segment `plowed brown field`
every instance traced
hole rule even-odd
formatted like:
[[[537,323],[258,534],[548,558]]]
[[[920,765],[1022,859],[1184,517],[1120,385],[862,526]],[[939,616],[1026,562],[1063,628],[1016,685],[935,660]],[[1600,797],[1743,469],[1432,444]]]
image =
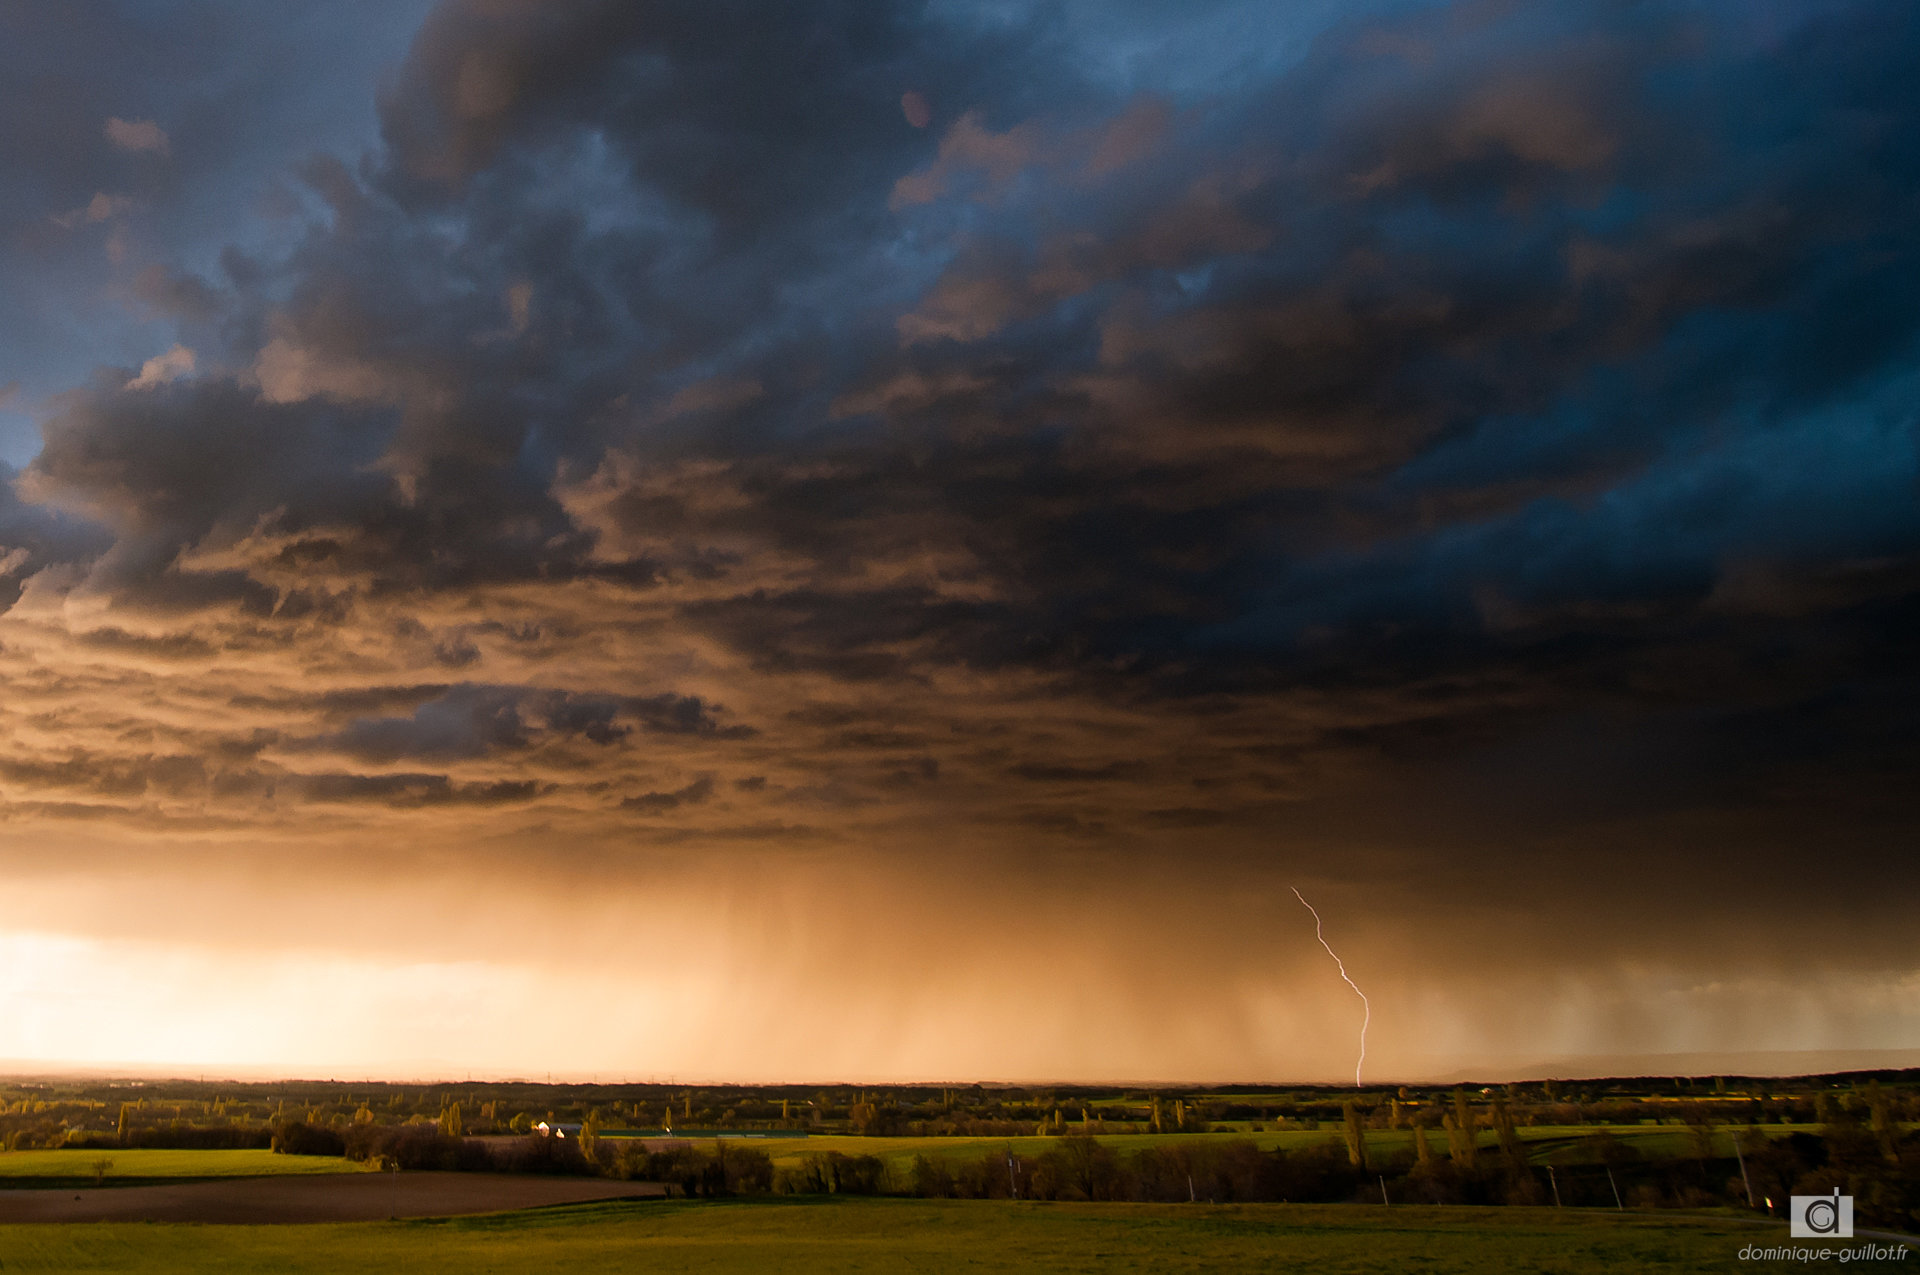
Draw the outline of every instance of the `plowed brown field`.
[[[0,1223],[25,1222],[133,1221],[231,1223],[314,1223],[428,1217],[501,1211],[568,1203],[662,1196],[664,1188],[657,1184],[568,1177],[531,1177],[470,1173],[405,1172],[245,1179],[99,1189],[0,1191]]]

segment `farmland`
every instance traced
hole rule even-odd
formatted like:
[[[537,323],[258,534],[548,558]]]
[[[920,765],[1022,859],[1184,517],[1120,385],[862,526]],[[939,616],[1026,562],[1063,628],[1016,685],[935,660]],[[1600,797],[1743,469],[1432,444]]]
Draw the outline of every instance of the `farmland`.
[[[831,1153],[878,1156],[892,1172],[903,1171],[918,1156],[952,1162],[972,1160],[994,1151],[1033,1157],[1052,1147],[1054,1138],[1029,1135],[1006,1137],[875,1137],[829,1134],[795,1139],[759,1140],[744,1136],[740,1142],[766,1151],[777,1168],[791,1168],[809,1157]],[[1604,1133],[1643,1158],[1653,1159],[1683,1155],[1692,1149],[1686,1130],[1666,1126],[1614,1127],[1577,1125],[1526,1128],[1515,1131],[1532,1165],[1578,1164],[1592,1160],[1592,1137]],[[1340,1143],[1340,1135],[1334,1131],[1296,1129],[1244,1133],[1232,1130],[1176,1134],[1102,1134],[1096,1141],[1120,1154],[1147,1149],[1197,1149],[1232,1142],[1248,1142],[1262,1150],[1292,1151]],[[1415,1149],[1411,1130],[1385,1130],[1368,1132],[1367,1147],[1382,1159],[1411,1158]],[[1723,1157],[1732,1157],[1733,1131],[1716,1130],[1711,1153]],[[1780,1138],[1815,1128],[1779,1124],[1763,1131],[1767,1138]],[[1489,1149],[1495,1145],[1493,1134],[1482,1132],[1475,1144]]]
[[[0,1154],[0,1188],[81,1185],[122,1186],[139,1183],[268,1176],[312,1175],[362,1172],[365,1166],[339,1158],[278,1155],[262,1149],[174,1149],[124,1148],[108,1152],[73,1149],[19,1151]]]
[[[426,1172],[398,1174],[333,1173],[223,1178],[101,1189],[47,1189],[0,1192],[0,1223],[161,1222],[272,1224],[382,1220],[500,1212],[619,1199],[628,1200],[662,1196],[660,1184],[614,1181],[593,1177]]]
[[[926,1266],[928,1257],[874,1219],[979,1232],[970,1257],[1029,1243],[1022,1218],[1064,1218],[1061,1244],[1100,1249],[1114,1227],[1167,1238],[1169,1264],[1197,1254],[1229,1267],[1250,1235],[1338,1269],[1342,1243],[1392,1245],[1410,1227],[1438,1227],[1420,1244],[1463,1264],[1459,1236],[1491,1226],[1523,1268],[1569,1227],[1595,1228],[1595,1244],[1672,1245],[1705,1214],[1760,1235],[1784,1221],[1788,1196],[1838,1190],[1856,1197],[1858,1225],[1911,1234],[1920,1228],[1920,1076],[1895,1072],[1808,1078],[1679,1077],[1452,1087],[1331,1088],[549,1085],[487,1082],[417,1086],[335,1081],[238,1082],[25,1080],[0,1090],[0,1132],[15,1150],[0,1153],[0,1225],[35,1220],[49,1229],[29,1246],[55,1243],[63,1221],[85,1222],[103,1237],[136,1220],[161,1227],[146,1242],[163,1245],[169,1222],[312,1224],[324,1250],[328,1224],[355,1222],[361,1240],[406,1252],[421,1232],[386,1222],[522,1209],[514,1221],[445,1223],[440,1240],[519,1257],[575,1245],[675,1249],[692,1265],[750,1261],[751,1243],[718,1237],[709,1216],[799,1250]],[[524,1210],[556,1208],[579,1226],[559,1236]],[[73,1251],[51,1265],[79,1270],[96,1257]],[[253,1239],[226,1238],[240,1267]]]
[[[8,1272],[237,1272],[264,1269],[293,1273],[343,1270],[516,1272],[582,1268],[633,1271],[917,1271],[1046,1269],[1055,1271],[1306,1270],[1334,1273],[1406,1268],[1429,1273],[1610,1270],[1721,1271],[1737,1268],[1737,1249],[1773,1233],[1731,1221],[1507,1209],[1252,1205],[1114,1205],[822,1198],[787,1200],[607,1204],[445,1221],[282,1227],[116,1225],[0,1227],[0,1258]]]

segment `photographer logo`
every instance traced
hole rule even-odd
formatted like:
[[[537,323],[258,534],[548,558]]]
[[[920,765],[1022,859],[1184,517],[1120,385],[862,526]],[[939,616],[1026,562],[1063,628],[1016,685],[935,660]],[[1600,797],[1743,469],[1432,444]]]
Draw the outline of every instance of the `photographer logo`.
[[[1790,1196],[1790,1237],[1803,1239],[1848,1238],[1853,1237],[1853,1196],[1840,1194],[1837,1189],[1830,1195]]]

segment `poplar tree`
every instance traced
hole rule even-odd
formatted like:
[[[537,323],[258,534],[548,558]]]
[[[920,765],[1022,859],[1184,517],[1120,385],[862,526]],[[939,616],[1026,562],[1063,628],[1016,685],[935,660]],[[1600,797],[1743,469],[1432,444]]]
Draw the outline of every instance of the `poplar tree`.
[[[1351,1164],[1356,1168],[1365,1169],[1367,1165],[1367,1150],[1363,1120],[1353,1099],[1347,1099],[1343,1104],[1344,1127],[1345,1139]]]
[[[1448,1135],[1450,1153],[1455,1165],[1464,1169],[1473,1169],[1476,1159],[1475,1118],[1463,1090],[1455,1089],[1454,1094],[1454,1112],[1444,1118],[1443,1123]]]
[[[1491,1103],[1491,1121],[1501,1149],[1516,1171],[1525,1165],[1525,1157],[1504,1098],[1496,1096]]]
[[[1869,1082],[1867,1099],[1870,1111],[1872,1128],[1877,1139],[1884,1159],[1891,1165],[1897,1166],[1900,1162],[1894,1136],[1894,1125],[1889,1108],[1888,1100],[1876,1079]]]

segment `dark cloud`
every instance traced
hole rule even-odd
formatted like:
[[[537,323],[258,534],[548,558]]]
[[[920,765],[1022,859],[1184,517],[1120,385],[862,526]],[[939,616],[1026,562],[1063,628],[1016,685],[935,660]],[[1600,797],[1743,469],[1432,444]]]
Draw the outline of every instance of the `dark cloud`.
[[[32,400],[82,381],[89,367],[102,362],[137,366],[180,338],[201,351],[219,336],[216,263],[223,247],[239,241],[254,251],[284,241],[288,218],[261,217],[264,190],[289,157],[337,148],[358,149],[376,135],[370,76],[400,57],[426,2],[288,4],[272,15],[230,0],[206,0],[186,8],[137,0],[84,0],[61,6],[8,6],[0,18],[0,254],[13,303],[0,318],[0,385],[19,377]],[[19,463],[32,454],[31,422],[0,419],[0,454]],[[75,210],[97,207],[103,215],[60,224]]]
[[[208,770],[202,758],[185,755],[123,759],[100,757],[79,753],[60,760],[26,760],[12,757],[0,762],[0,780],[32,787],[86,792],[109,797],[138,797],[151,790],[176,796],[202,789],[208,781]]]
[[[360,717],[340,732],[315,738],[310,746],[336,749],[367,761],[389,763],[403,759],[455,760],[526,751],[548,744],[577,740],[602,748],[621,743],[637,729],[655,734],[744,738],[754,733],[747,726],[721,726],[717,708],[693,696],[620,697],[525,688],[465,684],[433,689],[433,697],[416,706],[409,717]]]
[[[287,688],[272,694],[246,693],[231,696],[226,702],[231,709],[296,715],[318,722],[338,722],[382,710],[411,709],[446,692],[450,687],[445,684],[391,686],[374,685],[309,693]]]
[[[190,322],[206,323],[219,317],[226,307],[226,302],[218,289],[197,275],[171,271],[157,263],[142,270],[135,280],[135,292],[140,299],[160,313]]]
[[[704,776],[681,788],[669,791],[654,791],[624,798],[620,804],[621,809],[647,815],[665,814],[683,806],[704,803],[713,796],[714,786],[713,778]]]
[[[1553,890],[1683,852],[1703,878],[1740,861],[1754,826],[1807,829],[1827,810],[1864,861],[1905,882],[1891,850],[1915,815],[1897,780],[1918,760],[1910,652],[1920,640],[1920,418],[1912,408],[1920,273],[1912,236],[1920,178],[1919,17],[1898,4],[1364,6],[1321,17],[1222,2],[1170,19],[1141,7],[757,6],[445,0],[390,54],[391,74],[360,102],[367,145],[290,151],[247,214],[278,228],[141,251],[233,178],[208,102],[112,101],[89,79],[36,129],[0,204],[25,253],[124,236],[115,285],[145,344],[103,339],[92,381],[32,391],[43,446],[0,490],[0,779],[12,818],[92,794],[172,820],[323,803],[340,819],[437,819],[449,838],[537,804],[528,841],[722,845],[1001,846],[1279,872],[1279,865],[1445,892]],[[106,118],[155,121],[167,150],[110,147]],[[198,755],[206,772],[162,782],[154,758]]]
[[[25,581],[52,565],[82,563],[100,556],[112,542],[104,529],[61,515],[54,511],[22,501],[17,490],[17,472],[0,461],[0,610],[10,606],[17,600]]]
[[[167,659],[205,659],[214,653],[213,646],[190,635],[178,634],[152,636],[130,633],[119,628],[107,627],[78,634],[75,638],[81,646],[136,653]]]
[[[445,774],[409,773],[382,774],[328,773],[293,776],[294,782],[309,801],[328,803],[367,803],[404,808],[433,807],[454,805],[483,807],[527,802],[540,795],[543,786],[533,781],[498,781],[490,783],[455,784]]]
[[[603,579],[638,585],[748,574],[736,545],[801,555],[813,568],[802,587],[713,593],[681,614],[765,667],[871,681],[910,677],[927,662],[1028,662],[1271,678],[1375,650],[1383,630],[1470,658],[1505,659],[1522,615],[1703,604],[1730,558],[1797,547],[1741,543],[1739,527],[1807,526],[1811,499],[1877,522],[1850,537],[1826,521],[1815,557],[1906,552],[1915,528],[1873,484],[1908,435],[1895,423],[1838,456],[1821,414],[1862,395],[1914,328],[1900,272],[1902,93],[1872,6],[1805,15],[1795,30],[1809,55],[1789,60],[1733,18],[1717,60],[1697,58],[1716,18],[1620,20],[1607,9],[1355,20],[1325,36],[1298,68],[1242,95],[1177,108],[1154,96],[1118,100],[1070,79],[1009,91],[1012,33],[957,35],[928,13],[809,13],[747,24],[744,44],[704,12],[446,4],[431,17],[381,108],[389,152],[370,183],[336,163],[308,169],[334,215],[287,263],[292,293],[256,330],[258,387],[216,378],[159,390],[94,390],[53,416],[28,488],[108,521],[140,571],[215,530],[272,521],[282,568],[317,563],[368,576],[368,587],[464,588],[490,579]],[[788,426],[821,392],[792,392],[818,337],[774,314],[744,320],[735,289],[708,287],[710,315],[671,314],[671,356],[635,324],[673,278],[719,261],[783,286],[903,224],[939,244],[958,205],[973,221],[894,331],[874,312],[859,363],[831,356],[840,428],[801,442]],[[586,136],[606,145],[606,227],[592,194],[529,221],[539,164],[566,162]],[[936,156],[898,123],[905,66],[937,99],[994,105],[950,122]],[[840,584],[880,560],[948,552],[977,588]],[[610,442],[633,455],[586,520],[552,493],[560,461],[599,465]],[[762,350],[741,394],[695,393],[684,369],[745,342]],[[1865,95],[1881,121],[1814,149],[1794,138],[1857,107]],[[1701,116],[1702,103],[1731,93],[1773,103],[1760,121]],[[481,648],[459,632],[433,643],[442,666],[472,667]],[[146,291],[211,304],[190,278],[149,271]],[[625,217],[622,190],[665,201],[645,228]],[[425,214],[428,193],[463,219],[453,239]],[[1876,356],[1842,336],[1869,305]],[[281,588],[273,604],[295,619],[322,602]],[[659,259],[664,244],[697,242],[705,263]],[[658,443],[629,432],[660,410]],[[1065,55],[1028,31],[1032,59]]]
[[[1016,778],[1039,783],[1103,783],[1123,781],[1140,778],[1146,769],[1141,763],[1112,762],[1101,765],[1052,764],[1036,762],[1026,762],[1010,767],[1008,773]]]
[[[318,403],[293,406],[263,402],[258,394],[231,381],[214,380],[142,390],[121,388],[77,392],[46,425],[46,444],[20,481],[47,503],[69,505],[122,532],[118,548],[134,547],[141,570],[167,566],[178,552],[221,527],[235,533],[250,530],[261,518],[281,513],[298,522],[355,522],[379,510],[389,481],[367,471],[381,456],[387,430],[382,419]]]

